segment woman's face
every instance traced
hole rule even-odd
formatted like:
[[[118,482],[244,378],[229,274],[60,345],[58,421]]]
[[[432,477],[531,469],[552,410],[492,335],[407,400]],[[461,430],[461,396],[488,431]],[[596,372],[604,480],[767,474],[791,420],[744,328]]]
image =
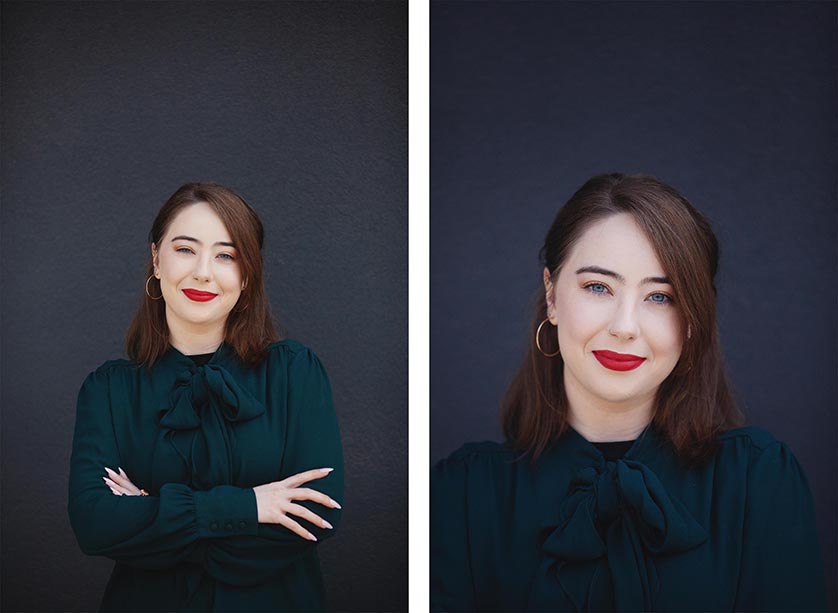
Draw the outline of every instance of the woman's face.
[[[183,208],[175,217],[158,245],[152,243],[152,255],[166,305],[167,322],[179,324],[180,328],[193,329],[197,326],[223,326],[229,314],[238,301],[243,288],[238,256],[224,223],[206,202],[201,202]]]
[[[592,225],[574,245],[555,282],[551,283],[548,270],[544,271],[549,320],[557,327],[559,346],[564,364],[564,380],[570,396],[600,403],[627,407],[653,401],[656,390],[674,368],[681,354],[683,339],[683,323],[673,300],[673,289],[649,241],[629,214],[616,214]]]

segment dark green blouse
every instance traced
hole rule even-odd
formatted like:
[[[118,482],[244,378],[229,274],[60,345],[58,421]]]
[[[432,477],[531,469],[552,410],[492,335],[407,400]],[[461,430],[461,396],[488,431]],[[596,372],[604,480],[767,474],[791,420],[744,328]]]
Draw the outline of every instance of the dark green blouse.
[[[432,606],[433,610],[556,611],[732,611],[825,611],[826,589],[811,497],[803,470],[787,447],[762,429],[750,427],[729,431],[720,437],[721,447],[713,459],[699,467],[689,467],[677,459],[670,445],[650,425],[620,460],[607,461],[596,447],[570,428],[533,466],[499,443],[469,443],[433,468],[431,498],[431,550]]]
[[[203,366],[172,347],[150,371],[127,360],[109,360],[88,376],[79,391],[69,482],[69,518],[81,548],[86,554],[107,556],[117,561],[100,606],[102,610],[147,611],[245,611],[314,610],[323,608],[323,588],[315,542],[303,539],[279,524],[258,524],[254,488],[313,468],[334,467],[329,476],[304,484],[343,502],[343,465],[339,432],[326,373],[316,356],[296,341],[282,341],[270,345],[267,358],[257,367],[247,367],[225,343]],[[103,479],[106,467],[124,470],[135,485],[148,491],[149,497],[113,495]],[[341,511],[306,501],[298,501],[337,528]],[[334,532],[292,517],[322,541]]]

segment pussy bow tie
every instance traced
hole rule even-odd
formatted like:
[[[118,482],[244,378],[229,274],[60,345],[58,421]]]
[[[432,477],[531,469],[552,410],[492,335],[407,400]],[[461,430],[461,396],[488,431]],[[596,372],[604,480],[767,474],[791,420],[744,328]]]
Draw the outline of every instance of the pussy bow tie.
[[[184,462],[193,486],[198,489],[208,489],[217,485],[232,484],[234,479],[234,452],[236,443],[233,425],[251,420],[265,413],[265,406],[236,381],[226,369],[216,363],[186,367],[178,373],[174,387],[170,394],[170,407],[162,413],[159,424],[165,431],[166,438]]]
[[[620,458],[615,462],[604,462],[599,468],[587,467],[579,471],[570,486],[568,495],[561,505],[558,522],[546,526],[547,537],[542,544],[542,561],[530,597],[530,609],[549,609],[563,600],[562,590],[579,611],[611,610],[624,611],[651,610],[658,585],[657,572],[652,558],[657,555],[676,553],[696,547],[708,538],[707,533],[682,504],[668,495],[658,477],[644,463]]]

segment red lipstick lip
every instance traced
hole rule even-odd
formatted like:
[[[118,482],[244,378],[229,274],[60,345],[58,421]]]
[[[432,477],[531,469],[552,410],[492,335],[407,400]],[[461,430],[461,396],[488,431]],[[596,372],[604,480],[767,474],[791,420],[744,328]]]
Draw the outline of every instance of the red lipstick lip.
[[[611,370],[620,371],[627,371],[632,370],[640,366],[645,360],[645,358],[629,354],[623,354],[606,350],[597,350],[592,352],[598,361],[605,367]]]
[[[201,302],[205,302],[211,300],[217,296],[217,294],[209,292],[205,292],[197,290],[191,289],[184,289],[183,292],[190,300]]]

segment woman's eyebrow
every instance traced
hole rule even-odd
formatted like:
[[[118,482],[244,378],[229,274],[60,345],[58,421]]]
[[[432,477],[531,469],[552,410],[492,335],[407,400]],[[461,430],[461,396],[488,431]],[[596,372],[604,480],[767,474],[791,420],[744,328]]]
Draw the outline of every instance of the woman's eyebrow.
[[[598,266],[584,266],[576,271],[577,275],[587,272],[604,275],[614,278],[624,285],[625,283],[625,278],[618,273],[603,268]],[[656,276],[654,277],[646,277],[641,281],[641,285],[649,283],[670,284],[672,283],[668,277],[662,277]]]
[[[185,240],[194,242],[200,245],[204,245],[201,241],[195,238],[183,235],[173,237],[172,242],[179,240]],[[235,245],[231,242],[220,242],[222,241],[214,243],[214,245],[218,245],[227,246],[235,248]]]

